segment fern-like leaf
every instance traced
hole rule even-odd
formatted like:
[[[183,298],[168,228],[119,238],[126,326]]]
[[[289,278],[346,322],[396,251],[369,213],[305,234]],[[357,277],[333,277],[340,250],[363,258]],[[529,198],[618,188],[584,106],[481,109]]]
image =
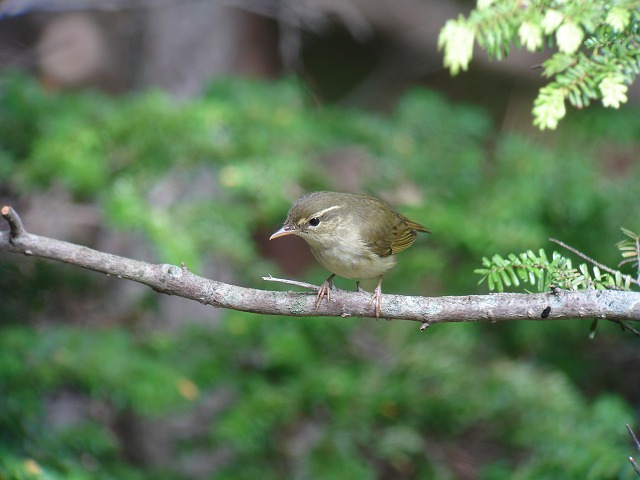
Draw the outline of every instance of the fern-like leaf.
[[[597,266],[590,266],[584,262],[575,268],[570,259],[554,251],[549,260],[544,250],[540,249],[537,254],[530,250],[519,254],[511,253],[505,258],[497,254],[489,258],[483,256],[482,267],[473,271],[482,276],[478,284],[486,281],[490,291],[502,292],[507,288],[528,284],[540,292],[548,291],[552,285],[565,290],[604,289],[614,289],[629,290],[632,282],[631,277],[618,271],[614,273],[604,272]]]

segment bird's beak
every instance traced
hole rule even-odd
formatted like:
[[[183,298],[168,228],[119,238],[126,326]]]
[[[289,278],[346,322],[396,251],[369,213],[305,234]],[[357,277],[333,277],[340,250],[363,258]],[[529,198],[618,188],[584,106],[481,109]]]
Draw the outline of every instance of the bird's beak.
[[[286,225],[283,226],[283,227],[278,230],[270,236],[269,240],[271,240],[284,236],[294,234],[296,230],[292,226]]]

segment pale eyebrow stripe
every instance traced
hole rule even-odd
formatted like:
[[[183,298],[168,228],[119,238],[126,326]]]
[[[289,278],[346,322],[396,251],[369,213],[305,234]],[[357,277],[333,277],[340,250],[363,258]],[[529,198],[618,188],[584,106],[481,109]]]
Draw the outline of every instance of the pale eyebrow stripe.
[[[336,209],[340,209],[342,207],[340,206],[335,205],[324,209],[320,211],[315,213],[309,217],[302,219],[297,223],[299,224],[303,224],[309,221],[309,219],[319,217],[328,212]]]
[[[335,205],[337,206],[332,206],[322,210],[316,213],[311,217],[309,218],[313,218],[321,216],[325,213],[329,211],[341,208],[341,206],[339,206]]]
[[[308,222],[310,219],[314,218],[319,217],[332,210],[335,210],[339,208],[343,208],[339,205],[334,205],[330,207],[315,213],[309,217],[300,219],[300,220],[297,225],[301,225]]]

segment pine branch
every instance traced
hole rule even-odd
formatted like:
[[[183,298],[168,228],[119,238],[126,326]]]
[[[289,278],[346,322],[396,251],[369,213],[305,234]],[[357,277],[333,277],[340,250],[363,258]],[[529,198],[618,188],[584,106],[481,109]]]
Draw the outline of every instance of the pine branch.
[[[546,0],[533,0],[526,2],[514,2],[510,0],[481,0],[468,15],[449,20],[441,30],[438,43],[440,49],[444,50],[444,65],[454,75],[467,69],[474,54],[474,42],[499,61],[506,56],[511,48],[525,48],[532,52],[546,48],[557,48],[557,52],[543,63],[543,75],[552,80],[541,89],[533,107],[534,124],[543,129],[554,129],[566,113],[566,101],[578,108],[586,107],[594,100],[601,100],[604,107],[617,108],[627,102],[628,86],[635,82],[640,72],[640,4],[637,0],[596,0],[592,2],[550,2]]]
[[[323,302],[317,309],[315,292],[282,292],[253,289],[231,285],[197,276],[183,267],[164,264],[153,264],[110,254],[62,241],[32,234],[26,232],[18,215],[10,206],[4,206],[0,212],[9,226],[9,231],[0,235],[0,251],[22,254],[53,260],[144,284],[160,293],[179,296],[212,306],[262,314],[304,317],[309,316],[375,317],[375,312],[370,303],[370,294],[365,292],[337,290],[331,294],[331,302]],[[529,320],[545,321],[583,318],[590,321],[594,318],[606,319],[619,322],[640,320],[640,293],[621,291],[600,291],[592,290],[573,292],[556,289],[549,293],[531,294],[503,294],[435,297],[415,297],[384,294],[381,313],[384,318],[420,321],[422,329],[434,323],[475,321],[495,323],[500,321]]]

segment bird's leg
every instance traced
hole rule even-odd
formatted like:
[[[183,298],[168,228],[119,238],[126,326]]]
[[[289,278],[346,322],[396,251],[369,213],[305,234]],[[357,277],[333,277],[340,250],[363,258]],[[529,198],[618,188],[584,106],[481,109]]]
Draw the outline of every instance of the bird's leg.
[[[356,291],[360,293],[362,293],[366,291],[361,287],[360,282],[361,281],[356,281]]]
[[[326,297],[328,303],[330,300],[330,292],[333,287],[333,279],[335,276],[335,274],[331,274],[323,283],[320,287],[317,294],[316,303],[316,308],[318,308],[325,297]]]
[[[380,318],[379,317],[381,306],[382,293],[381,291],[382,275],[380,275],[377,287],[374,290],[373,294],[369,303],[369,306],[373,305],[375,301],[375,312],[376,318]]]

